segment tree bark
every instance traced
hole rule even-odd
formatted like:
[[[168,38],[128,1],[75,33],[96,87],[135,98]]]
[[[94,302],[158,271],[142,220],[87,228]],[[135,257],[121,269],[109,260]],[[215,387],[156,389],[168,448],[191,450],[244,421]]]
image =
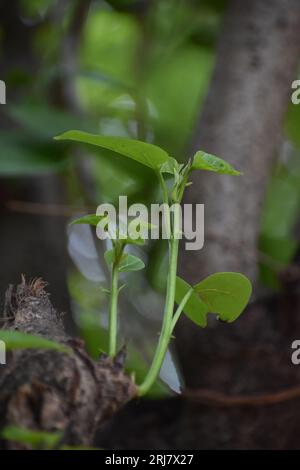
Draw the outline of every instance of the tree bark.
[[[101,423],[117,412],[120,407],[136,395],[136,387],[129,377],[124,375],[122,367],[122,356],[117,357],[113,360],[103,355],[98,361],[92,360],[85,351],[82,340],[66,337],[61,318],[54,309],[44,288],[44,283],[39,279],[27,285],[24,279],[15,289],[11,286],[8,290],[6,296],[5,317],[9,319],[4,324],[5,329],[16,330],[41,336],[69,346],[71,354],[50,350],[15,350],[9,354],[7,365],[0,368],[0,429],[10,424],[30,429],[62,433],[61,444],[76,445],[92,445],[95,432]],[[10,449],[25,448],[17,443],[3,442],[2,447]]]
[[[261,208],[274,155],[280,141],[282,125],[291,90],[291,84],[296,75],[300,56],[300,3],[296,0],[232,0],[225,18],[217,52],[217,60],[210,88],[203,111],[196,127],[193,150],[200,148],[224,158],[244,174],[239,177],[201,173],[195,175],[194,182],[187,194],[186,203],[205,203],[205,231],[207,239],[201,251],[182,253],[181,273],[190,283],[195,283],[205,276],[220,271],[236,271],[247,275],[255,284],[257,275],[257,241],[259,232]],[[189,322],[182,319],[177,330],[178,347],[189,384],[200,385],[199,370],[194,358],[200,357],[206,332],[202,332]],[[223,332],[223,325],[216,321],[211,325]],[[239,321],[246,327],[249,316],[245,313],[245,319]],[[228,327],[228,337],[234,335]],[[237,352],[240,345],[236,344]]]
[[[261,207],[273,158],[280,139],[283,119],[291,91],[291,84],[296,75],[300,56],[300,3],[296,0],[232,0],[226,17],[217,52],[217,61],[210,88],[203,111],[196,127],[192,150],[200,148],[217,155],[227,160],[244,173],[241,177],[222,176],[210,174],[197,174],[194,178],[194,184],[188,192],[186,202],[203,202],[205,206],[205,220],[208,238],[204,250],[190,254],[193,261],[186,264],[185,271],[191,280],[198,280],[199,274],[208,274],[215,271],[229,270],[240,271],[255,280],[257,261],[257,237],[259,228]]]

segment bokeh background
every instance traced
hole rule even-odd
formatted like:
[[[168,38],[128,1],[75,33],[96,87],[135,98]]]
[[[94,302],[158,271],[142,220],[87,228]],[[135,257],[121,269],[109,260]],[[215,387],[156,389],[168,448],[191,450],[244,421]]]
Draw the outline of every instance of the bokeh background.
[[[54,306],[65,313],[65,322],[70,334],[82,334],[91,356],[106,350],[107,294],[100,288],[107,286],[108,273],[103,258],[104,247],[88,226],[69,226],[73,217],[94,211],[101,202],[117,202],[119,194],[127,194],[130,202],[156,203],[160,197],[155,177],[150,170],[105,151],[54,142],[53,136],[70,129],[135,138],[159,145],[183,162],[198,148],[215,153],[229,161],[245,174],[238,182],[217,176],[198,175],[187,197],[187,202],[206,202],[206,239],[204,252],[182,254],[179,270],[191,283],[216,270],[242,271],[254,282],[254,293],[248,310],[235,325],[224,325],[211,317],[207,330],[200,331],[186,319],[182,321],[166,358],[160,379],[146,399],[130,405],[100,431],[98,438],[101,445],[108,448],[300,448],[296,432],[300,429],[299,398],[277,400],[277,392],[293,389],[300,380],[298,369],[291,362],[291,341],[300,337],[299,302],[300,270],[299,258],[300,158],[300,106],[291,104],[292,82],[299,77],[300,47],[300,7],[297,1],[157,0],[2,0],[0,7],[0,79],[5,81],[7,89],[6,104],[0,106],[0,299],[3,307],[5,290],[10,283],[18,283],[21,275],[46,279]],[[121,294],[120,345],[126,343],[128,351],[127,369],[141,379],[150,363],[160,326],[166,277],[166,247],[164,242],[151,242],[144,248],[134,248],[148,265],[143,274],[131,274],[123,278],[127,286]],[[249,396],[262,396],[262,404],[256,406],[246,401]],[[225,401],[229,397],[243,397],[246,402]],[[275,394],[275,402],[269,403],[269,394]]]

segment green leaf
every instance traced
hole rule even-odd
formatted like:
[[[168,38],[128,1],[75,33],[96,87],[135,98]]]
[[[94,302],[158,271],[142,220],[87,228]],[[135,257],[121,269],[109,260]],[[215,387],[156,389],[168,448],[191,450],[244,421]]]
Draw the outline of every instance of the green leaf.
[[[300,112],[300,105],[295,105],[291,103],[289,107],[288,112],[286,116],[285,131],[288,139],[299,149],[300,147],[300,136],[299,132]]]
[[[179,164],[177,160],[172,157],[169,157],[167,161],[160,167],[160,171],[161,173],[165,173],[172,174],[179,173],[182,168],[184,165],[183,164]]]
[[[0,176],[15,177],[46,174],[55,171],[59,172],[67,168],[68,160],[61,152],[55,152],[53,144],[44,143],[35,138],[30,138],[22,132],[11,131],[6,133],[0,132],[1,151],[0,156]]]
[[[129,237],[124,240],[126,243],[127,244],[142,246],[145,244],[145,240],[144,239],[140,237],[136,239],[134,239],[130,237]]]
[[[124,272],[137,271],[143,269],[145,266],[144,262],[139,258],[133,255],[126,253],[125,252],[122,256],[119,266],[119,270],[120,272]],[[111,250],[107,251],[106,251],[104,255],[106,263],[107,263],[109,267],[111,267],[114,261],[114,249]]]
[[[17,331],[7,330],[0,330],[0,340],[4,341],[7,351],[21,349],[46,349],[55,350],[66,353],[71,353],[72,350],[67,346],[51,340],[46,339],[40,336],[37,336]]]
[[[99,222],[106,218],[106,216],[99,216],[94,214],[90,214],[76,219],[72,221],[70,225],[82,224],[86,224],[94,226],[97,226]]]
[[[195,291],[191,296],[189,300],[186,304],[183,310],[187,317],[191,319],[193,322],[202,327],[206,327],[207,323],[206,317],[208,310],[206,305],[199,297]],[[175,302],[179,305],[182,300],[187,293],[192,287],[185,281],[181,278],[177,276],[176,283],[176,287]]]
[[[114,261],[115,257],[115,251],[116,250],[113,249],[109,250],[104,253],[104,257],[106,262],[109,268],[110,267],[111,267]]]
[[[75,115],[60,109],[46,105],[42,102],[34,104],[24,102],[17,105],[11,105],[7,107],[8,115],[22,127],[30,132],[36,137],[48,139],[50,140],[52,136],[64,132],[68,129],[83,125],[86,130],[93,130],[96,128],[95,123],[85,119],[83,123],[81,118]]]
[[[31,430],[17,426],[6,426],[1,432],[1,437],[6,440],[17,442],[23,444],[30,445],[34,449],[45,449],[49,450],[54,448],[57,444],[61,438],[61,433],[55,433],[47,432],[43,431]]]
[[[153,169],[158,170],[162,164],[166,162],[169,157],[167,153],[159,147],[148,143],[122,137],[115,137],[103,136],[74,130],[66,132],[56,137],[55,140],[70,140],[90,144],[113,151],[138,162]]]
[[[156,228],[156,225],[146,222],[137,217],[129,222],[128,227],[128,237],[124,240],[127,244],[140,245],[140,246],[145,244],[145,240],[142,235],[143,235],[147,238],[149,230],[153,229],[151,228]],[[134,236],[139,235],[138,238],[132,238],[133,234],[136,235]]]
[[[222,320],[229,322],[235,321],[245,308],[249,300],[252,290],[251,282],[242,274],[231,272],[221,272],[209,276],[193,287],[203,302],[207,305],[209,311],[219,315]]]
[[[120,272],[124,272],[137,271],[143,269],[145,266],[144,262],[139,258],[136,256],[127,253],[123,255],[122,260],[120,264],[119,269]]]
[[[240,175],[241,173],[233,168],[231,165],[220,158],[202,151],[198,151],[194,156],[193,162],[191,168],[193,170],[206,170],[216,172],[220,174],[236,175]]]

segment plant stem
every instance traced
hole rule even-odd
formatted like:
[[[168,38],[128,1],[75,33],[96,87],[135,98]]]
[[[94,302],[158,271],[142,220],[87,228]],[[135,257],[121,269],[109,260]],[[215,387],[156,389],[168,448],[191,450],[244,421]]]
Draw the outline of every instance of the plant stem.
[[[176,282],[177,265],[179,240],[174,238],[173,233],[170,242],[170,248],[169,265],[167,287],[166,301],[165,305],[162,328],[158,345],[150,368],[143,383],[139,387],[139,396],[146,394],[154,383],[158,375],[162,365],[168,346],[172,332],[172,322],[175,298]],[[173,226],[176,226],[178,215],[175,210],[174,215]]]
[[[166,227],[167,234],[171,237],[171,225],[170,216],[169,199],[168,190],[165,182],[161,172],[158,172],[158,176],[163,195],[163,201],[164,203],[167,207],[167,212],[164,212],[164,219]]]
[[[139,395],[145,395],[151,387],[155,381],[158,375],[162,365],[168,346],[172,330],[172,320],[175,297],[176,275],[177,267],[178,245],[178,240],[171,240],[170,258],[169,267],[169,272],[167,290],[167,294],[162,329],[159,341],[152,364],[144,381],[139,387]]]
[[[177,309],[174,314],[172,321],[171,329],[172,333],[174,329],[178,320],[179,320],[181,314],[184,308],[191,296],[193,292],[193,288],[191,288],[185,295],[182,299]]]
[[[117,343],[117,314],[118,292],[119,294],[118,285],[118,264],[114,263],[112,268],[111,285],[111,291],[109,311],[109,354],[112,358],[116,355]]]

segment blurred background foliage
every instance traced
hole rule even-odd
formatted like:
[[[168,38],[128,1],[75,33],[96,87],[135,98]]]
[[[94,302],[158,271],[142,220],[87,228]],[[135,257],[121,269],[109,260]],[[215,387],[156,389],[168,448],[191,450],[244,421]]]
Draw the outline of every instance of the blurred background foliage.
[[[18,0],[16,4],[19,21],[27,32],[23,58],[15,57],[13,49],[7,50],[9,39],[3,23],[0,30],[0,49],[1,77],[7,84],[7,106],[2,106],[0,167],[1,184],[12,184],[16,189],[24,177],[39,177],[54,173],[64,184],[66,206],[94,208],[103,201],[116,202],[119,194],[128,194],[129,201],[152,202],[160,198],[152,172],[110,153],[89,148],[81,149],[55,143],[52,137],[68,129],[79,129],[109,135],[127,136],[156,143],[181,160],[187,157],[195,120],[199,113],[209,85],[215,58],[216,45],[227,0],[161,0],[157,1],[135,0],[88,1]],[[300,203],[300,135],[299,131],[300,107],[290,106],[286,118],[281,150],[277,156],[267,192],[261,224],[260,252],[262,285],[270,289],[280,289],[280,272],[289,265],[298,248],[295,232]],[[68,267],[67,281],[74,318],[92,356],[106,349],[106,321],[107,296],[99,287],[99,283],[105,287],[108,274],[102,261],[102,249],[92,236],[89,228],[82,226],[67,227],[71,217],[66,217],[68,251],[71,259]],[[144,276],[132,274],[124,279],[128,287],[122,293],[122,344],[126,341],[129,352],[128,368],[141,378],[152,354],[152,343],[156,341],[162,309],[166,260],[164,242],[149,244],[139,255],[149,262]],[[163,381],[176,391],[180,381],[175,358],[169,354],[162,375]],[[166,392],[166,388],[161,382],[152,390],[156,396]]]

